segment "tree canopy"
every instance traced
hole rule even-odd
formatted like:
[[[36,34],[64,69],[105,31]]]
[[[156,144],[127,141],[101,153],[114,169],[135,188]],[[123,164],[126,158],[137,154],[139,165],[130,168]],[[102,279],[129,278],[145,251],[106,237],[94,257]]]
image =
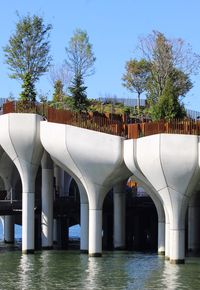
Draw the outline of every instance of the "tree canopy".
[[[70,40],[68,47],[66,47],[67,57],[66,63],[74,78],[75,77],[80,76],[83,78],[92,75],[94,72],[94,63],[96,59],[92,50],[92,46],[89,41],[89,38],[87,32],[77,28],[74,34]]]
[[[142,59],[139,61],[135,59],[131,59],[131,60],[127,62],[125,67],[126,71],[126,72],[123,76],[122,81],[123,79],[123,85],[132,92],[136,92],[137,93],[138,101],[138,112],[139,114],[140,106],[140,96],[146,89],[147,80],[149,76],[149,64],[146,60]]]
[[[32,16],[28,15],[24,17],[20,17],[18,23],[16,24],[16,28],[15,32],[11,36],[8,43],[4,48],[6,62],[11,72],[10,77],[16,79],[24,81],[24,79],[27,74],[31,77],[31,81],[34,82],[38,80],[41,75],[47,71],[50,65],[51,60],[51,56],[49,56],[50,45],[49,40],[49,35],[52,28],[51,24],[45,25],[42,17],[35,15]]]
[[[192,52],[191,47],[181,39],[175,39],[171,40],[166,38],[164,34],[154,31],[153,33],[144,38],[140,39],[138,47],[142,53],[142,60],[131,60],[127,62],[126,69],[123,79],[125,81],[124,85],[131,91],[137,92],[139,97],[142,92],[146,92],[148,107],[146,111],[152,119],[156,120],[164,118],[169,119],[183,117],[186,112],[182,103],[182,99],[192,87],[192,83],[189,76],[193,73],[198,73],[200,66],[200,56]],[[144,72],[142,71],[145,66]]]

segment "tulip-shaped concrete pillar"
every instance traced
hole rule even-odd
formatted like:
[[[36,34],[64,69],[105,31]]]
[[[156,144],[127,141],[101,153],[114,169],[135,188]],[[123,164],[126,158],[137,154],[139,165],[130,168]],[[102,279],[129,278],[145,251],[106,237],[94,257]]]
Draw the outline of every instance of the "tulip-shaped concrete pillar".
[[[193,252],[196,253],[200,251],[200,193],[198,190],[192,197],[189,204],[188,213],[188,250]]]
[[[0,132],[1,138],[0,142],[2,147],[11,159],[15,164],[19,172],[21,178],[22,184],[22,210],[22,253],[30,253],[34,252],[34,215],[35,193],[35,180],[37,172],[41,159],[43,149],[40,142],[40,136],[39,134],[41,117],[35,114],[20,114],[13,113],[0,116]]]
[[[165,223],[165,215],[163,203],[161,198],[158,193],[152,185],[138,167],[137,160],[136,161],[137,145],[137,140],[128,140],[130,141],[125,141],[124,152],[124,158],[126,165],[129,169],[134,175],[134,180],[146,191],[153,201],[157,211],[158,219],[158,254],[162,255],[167,253],[166,252],[165,250],[166,246],[166,242],[165,241],[166,237],[165,230],[166,230]]]
[[[168,214],[170,225],[170,259],[171,263],[184,263],[185,253],[185,219],[189,198],[192,194],[199,178],[198,149],[199,143],[198,136],[169,134],[160,134],[138,139],[135,143],[135,149],[133,140],[125,140],[125,152],[127,164],[128,167],[128,155],[130,154],[135,157],[133,161],[136,167],[155,189],[161,200]]]
[[[126,182],[120,182],[113,187],[113,191],[114,211],[114,248],[117,249],[124,249],[125,247],[125,217],[126,203],[126,199],[125,188]]]
[[[50,157],[48,153],[45,151],[44,152],[41,163],[42,167],[42,214],[41,218],[42,230],[42,247],[45,249],[51,249],[53,245],[53,162]]]
[[[123,180],[131,175],[130,171],[126,167],[123,161],[123,138],[89,130],[67,125],[48,123],[50,122],[43,122],[43,125],[41,122],[41,140],[45,149],[52,157],[54,161],[68,172],[76,181],[79,180],[86,190],[89,202],[89,255],[94,256],[100,256],[102,252],[102,207],[104,198],[109,189],[113,187],[113,185],[121,180]]]

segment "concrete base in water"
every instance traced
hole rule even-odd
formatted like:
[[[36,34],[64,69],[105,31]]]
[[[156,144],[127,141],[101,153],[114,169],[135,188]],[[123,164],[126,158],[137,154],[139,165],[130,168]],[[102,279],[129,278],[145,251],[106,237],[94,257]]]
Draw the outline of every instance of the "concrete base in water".
[[[121,251],[125,250],[125,247],[115,247],[114,250]]]
[[[32,249],[28,249],[30,250],[22,250],[22,254],[34,254],[34,250]]]
[[[164,256],[165,255],[165,251],[158,251],[158,255]]]
[[[88,250],[80,250],[80,253],[83,254],[88,254]]]
[[[8,241],[4,240],[4,243],[9,244],[14,244],[14,241]]]
[[[91,253],[90,252],[89,257],[102,257],[102,253]]]
[[[170,263],[173,264],[184,264],[185,262],[185,260],[183,259],[179,259],[175,260],[170,260]]]
[[[41,250],[52,250],[54,248],[51,246],[46,246],[41,248],[43,249]]]

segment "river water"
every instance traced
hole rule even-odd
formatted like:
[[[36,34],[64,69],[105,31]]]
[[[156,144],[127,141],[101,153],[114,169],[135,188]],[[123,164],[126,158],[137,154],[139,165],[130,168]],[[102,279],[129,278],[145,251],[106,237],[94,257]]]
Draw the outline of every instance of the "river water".
[[[19,241],[13,246],[5,245],[1,240],[0,245],[0,290],[18,290],[38,290],[43,289],[47,290],[82,289],[93,289],[97,290],[104,289],[162,289],[167,289],[171,290],[176,289],[200,289],[200,258],[186,258],[186,265],[172,265],[162,257],[154,253],[122,252],[123,251],[104,252],[101,258],[90,257],[84,254],[80,254],[79,251],[64,251],[60,250],[44,251],[39,251],[32,255],[21,255],[20,242],[21,229],[20,227],[15,231]],[[78,228],[71,232],[72,236],[79,232]]]
[[[172,265],[162,257],[160,257],[155,254],[147,254],[128,252],[105,252],[102,258],[89,257],[84,254],[80,254],[79,251],[45,251],[37,252],[33,255],[22,255],[20,251],[9,251],[8,249],[0,251],[0,270],[1,268],[0,290],[9,289],[32,290],[45,289],[49,290],[58,289],[113,289],[200,289],[200,258],[187,258],[185,265]]]

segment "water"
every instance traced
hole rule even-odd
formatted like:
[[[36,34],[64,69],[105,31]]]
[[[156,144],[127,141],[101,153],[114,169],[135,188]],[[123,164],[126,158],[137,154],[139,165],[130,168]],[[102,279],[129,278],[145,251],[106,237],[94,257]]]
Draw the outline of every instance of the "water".
[[[106,252],[102,258],[89,258],[87,255],[81,254],[77,251],[49,251],[37,252],[33,255],[22,255],[20,251],[8,252],[0,253],[0,267],[1,271],[0,290],[9,289],[32,290],[45,289],[49,290],[62,289],[114,289],[171,289],[199,289],[200,279],[200,259],[188,258],[186,265],[172,265],[168,262],[154,254],[146,254],[127,252]]]
[[[1,240],[0,245],[0,290],[18,290],[45,290],[84,289],[88,290],[92,289],[96,290],[105,289],[115,290],[120,289],[161,289],[159,290],[167,289],[171,290],[180,289],[200,289],[200,258],[186,258],[186,265],[172,265],[162,257],[156,255],[151,253],[147,254],[141,253],[113,251],[115,252],[104,252],[103,258],[91,258],[84,254],[80,254],[79,251],[39,251],[32,255],[22,255],[18,245],[21,239],[21,227],[16,226],[15,233],[18,238],[15,247],[9,245],[5,245]],[[77,238],[81,229],[77,226],[70,229],[70,237]],[[2,228],[0,225],[0,239],[2,236]]]

